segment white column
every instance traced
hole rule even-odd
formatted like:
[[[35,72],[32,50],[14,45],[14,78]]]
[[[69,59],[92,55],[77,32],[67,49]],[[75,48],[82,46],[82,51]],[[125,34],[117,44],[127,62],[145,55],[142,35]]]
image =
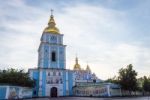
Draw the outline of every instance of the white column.
[[[120,92],[120,96],[122,96],[122,92],[120,87],[119,92]]]
[[[19,87],[19,98],[22,98],[22,95],[23,87]]]
[[[9,88],[11,87],[7,86],[6,87],[6,92],[5,99],[8,99],[9,94],[10,90]]]
[[[107,85],[107,91],[109,98],[111,96],[110,91],[110,85]]]

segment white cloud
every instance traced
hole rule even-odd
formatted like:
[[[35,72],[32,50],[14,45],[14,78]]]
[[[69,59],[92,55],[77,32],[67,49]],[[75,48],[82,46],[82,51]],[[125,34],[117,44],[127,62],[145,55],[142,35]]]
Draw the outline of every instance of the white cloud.
[[[139,72],[140,76],[143,69],[139,70],[138,70],[140,66],[139,65],[139,59],[142,58],[138,56],[143,56],[143,52],[142,52],[144,48],[139,47],[139,46],[132,43],[131,44],[126,41],[120,41],[120,37],[124,39],[124,35],[129,34],[133,31],[131,25],[129,28],[125,13],[117,11],[108,9],[105,9],[101,7],[96,7],[84,5],[81,5],[76,7],[70,8],[65,10],[65,14],[59,14],[57,20],[63,33],[65,34],[65,41],[68,46],[68,58],[67,62],[69,67],[68,66],[69,69],[71,64],[73,69],[73,61],[72,63],[73,55],[75,58],[75,54],[78,53],[80,58],[81,58],[81,62],[84,66],[83,67],[85,68],[85,64],[87,61],[93,66],[91,66],[94,72],[100,77],[104,79],[104,78],[111,77],[116,74],[118,70],[122,67],[126,67],[128,64],[132,63]],[[148,63],[143,67],[148,68]],[[148,58],[144,59],[148,62],[150,62]],[[146,50],[147,54],[149,54],[148,50],[147,52]],[[143,63],[147,63],[144,60]],[[146,49],[150,50],[149,48]],[[114,39],[119,39],[117,40]]]
[[[78,54],[82,67],[85,68],[87,60],[91,67],[92,71],[96,73],[100,78],[105,79],[112,76],[117,74],[118,69],[127,65],[131,63],[133,64],[140,75],[149,74],[148,72],[150,63],[150,54],[149,52],[150,48],[146,47],[142,47],[139,45],[134,45],[133,43],[127,42],[131,32],[134,32],[126,17],[126,13],[120,11],[109,9],[99,6],[94,6],[90,5],[80,4],[80,5],[65,7],[60,10],[64,11],[59,13],[55,12],[55,18],[57,25],[61,32],[64,36],[64,42],[67,46],[67,68],[72,69],[74,64],[75,55]],[[4,31],[0,31],[3,37],[0,37],[0,48],[1,46],[0,54],[1,58],[0,59],[0,65],[22,66],[23,69],[32,68],[37,66],[37,51],[40,41],[40,37],[44,28],[46,27],[48,20],[49,16],[48,12],[41,9],[32,7],[25,4],[21,2],[17,5],[11,2],[9,5],[14,8],[9,11],[17,10],[17,14],[24,14],[22,15],[15,15],[11,13],[9,14],[1,10],[0,13],[2,17],[2,24],[0,27],[7,29]],[[16,18],[16,20],[11,20],[7,21],[6,15],[12,16]],[[21,8],[18,11],[17,8]]]

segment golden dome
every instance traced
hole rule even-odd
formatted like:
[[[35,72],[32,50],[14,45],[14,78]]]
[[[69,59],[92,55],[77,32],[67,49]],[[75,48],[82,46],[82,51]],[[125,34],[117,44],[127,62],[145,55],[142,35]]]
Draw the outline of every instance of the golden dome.
[[[54,25],[56,25],[53,15],[52,16],[51,14],[50,19],[48,23],[48,26],[44,29],[44,33],[49,33],[60,34],[59,29]]]
[[[86,71],[91,71],[90,66],[89,68],[89,64],[88,66],[87,64]]]
[[[74,66],[74,70],[81,70],[80,64],[78,64],[78,58],[76,57],[75,63],[76,62]]]
[[[55,27],[54,28],[48,27],[46,27],[44,31],[46,33],[54,33],[59,34],[59,29]]]

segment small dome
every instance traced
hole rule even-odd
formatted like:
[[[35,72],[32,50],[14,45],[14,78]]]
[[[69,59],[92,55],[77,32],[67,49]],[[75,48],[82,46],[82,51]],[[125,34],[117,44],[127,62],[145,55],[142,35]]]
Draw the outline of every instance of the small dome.
[[[86,68],[87,71],[91,71],[90,67],[89,66],[88,64]]]
[[[80,64],[78,64],[78,60],[77,56],[75,62],[76,60],[76,62],[74,66],[74,70],[81,70]]]
[[[80,65],[79,64],[75,64],[74,66],[74,70],[81,70]]]

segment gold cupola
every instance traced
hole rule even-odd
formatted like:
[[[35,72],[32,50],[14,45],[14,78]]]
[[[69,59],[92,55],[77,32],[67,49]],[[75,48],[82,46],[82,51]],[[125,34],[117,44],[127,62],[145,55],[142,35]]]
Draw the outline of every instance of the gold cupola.
[[[54,25],[56,25],[53,14],[53,10],[51,10],[51,14],[48,24],[48,26],[44,29],[44,33],[49,33],[60,34],[59,29]]]
[[[74,68],[74,70],[81,70],[80,64],[78,62],[78,58],[76,57]]]
[[[91,72],[91,70],[89,66],[90,65],[87,65],[86,70],[86,71]]]

